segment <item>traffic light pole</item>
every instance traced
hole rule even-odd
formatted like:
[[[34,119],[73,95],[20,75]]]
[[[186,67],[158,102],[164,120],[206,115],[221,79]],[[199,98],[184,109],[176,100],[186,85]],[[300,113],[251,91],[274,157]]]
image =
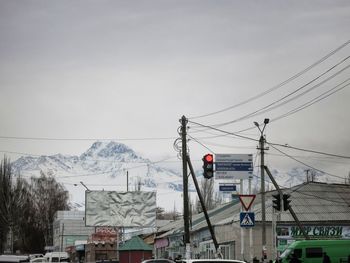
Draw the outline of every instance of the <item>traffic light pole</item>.
[[[186,130],[187,122],[188,122],[185,116],[182,116],[181,121],[181,128],[182,150],[182,154],[183,176],[183,208],[184,230],[184,239],[186,247],[186,259],[190,259],[190,240],[189,219],[189,207],[188,186],[188,181],[187,160],[187,137],[186,139],[187,134]]]
[[[310,238],[305,231],[302,225],[296,215],[294,211],[291,206],[288,206],[288,209],[292,216],[294,220],[298,226],[305,238],[305,239],[309,240]],[[268,167],[266,166],[263,167],[267,173],[270,179],[274,185],[280,196],[280,199],[283,204],[283,193],[279,187],[279,186],[275,180]]]
[[[201,194],[197,179],[195,175],[191,161],[189,155],[187,155],[187,161],[196,189],[204,215],[207,222],[208,227],[211,234],[212,239],[216,250],[217,254],[218,257],[222,258],[222,256],[219,250],[219,245],[216,238],[215,233],[210,221],[209,216],[206,209],[205,205],[204,200]]]

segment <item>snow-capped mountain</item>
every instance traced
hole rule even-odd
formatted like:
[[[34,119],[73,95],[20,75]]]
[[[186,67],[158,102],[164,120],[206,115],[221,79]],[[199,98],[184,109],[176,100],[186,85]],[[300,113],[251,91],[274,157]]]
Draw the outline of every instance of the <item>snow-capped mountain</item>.
[[[128,190],[132,191],[137,189],[138,185],[141,184],[141,190],[146,191],[157,191],[157,205],[164,208],[169,211],[175,208],[182,211],[182,192],[183,188],[181,166],[178,172],[167,168],[162,167],[153,162],[138,155],[130,148],[124,144],[113,142],[98,142],[92,144],[90,148],[79,156],[71,156],[59,154],[49,156],[31,157],[22,157],[12,163],[12,167],[15,174],[18,174],[26,178],[33,176],[39,176],[41,172],[50,175],[55,176],[56,180],[64,185],[69,192],[71,203],[73,208],[84,209],[85,193],[85,186],[91,190],[124,191]],[[281,186],[290,187],[294,185],[300,184],[306,181],[305,168],[295,168],[283,173],[271,168],[271,172],[276,180]],[[260,185],[259,176],[254,176],[252,184],[254,189],[260,189]],[[322,174],[318,173],[314,175],[317,181],[327,182],[327,177]],[[196,197],[195,188],[193,187],[192,180],[189,180],[189,190],[194,198]],[[198,181],[202,178],[202,171],[197,171]],[[268,188],[272,189],[272,183],[268,184]],[[269,181],[267,174],[266,181]],[[247,184],[243,185],[246,189]]]
[[[49,156],[31,157],[22,157],[12,163],[12,168],[15,173],[27,178],[31,176],[39,176],[41,172],[53,176],[66,187],[70,194],[72,206],[78,208],[84,206],[85,194],[84,184],[91,190],[125,191],[128,189],[133,192],[141,183],[141,190],[148,191],[157,191],[157,205],[166,208],[172,208],[181,206],[177,199],[181,200],[182,186],[182,175],[173,170],[161,167],[138,155],[130,148],[126,145],[114,142],[94,142],[90,148],[79,156],[70,156],[59,154]],[[175,202],[171,202],[173,198]],[[170,198],[163,198],[166,196]]]

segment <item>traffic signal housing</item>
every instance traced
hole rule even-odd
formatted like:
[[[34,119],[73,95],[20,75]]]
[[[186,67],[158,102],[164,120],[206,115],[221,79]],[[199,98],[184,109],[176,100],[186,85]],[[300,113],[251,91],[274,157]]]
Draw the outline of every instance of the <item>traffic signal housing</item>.
[[[202,157],[203,162],[203,176],[208,179],[212,178],[214,174],[214,159],[213,154],[207,154]]]
[[[274,199],[272,202],[273,202],[273,208],[278,211],[281,211],[281,197],[279,193],[275,195],[272,195]]]
[[[291,206],[290,204],[291,200],[289,200],[290,196],[290,194],[283,194],[283,205],[284,211],[288,210]]]

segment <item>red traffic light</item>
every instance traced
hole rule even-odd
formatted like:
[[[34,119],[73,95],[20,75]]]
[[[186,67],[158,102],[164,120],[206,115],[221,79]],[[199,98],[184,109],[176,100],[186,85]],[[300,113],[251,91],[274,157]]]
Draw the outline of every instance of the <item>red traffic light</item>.
[[[213,155],[211,154],[207,154],[204,156],[204,160],[207,162],[213,162]]]

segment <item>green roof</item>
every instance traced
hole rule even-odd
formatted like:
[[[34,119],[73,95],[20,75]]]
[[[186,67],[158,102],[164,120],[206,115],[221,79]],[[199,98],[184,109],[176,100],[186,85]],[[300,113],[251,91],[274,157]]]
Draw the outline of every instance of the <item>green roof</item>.
[[[134,236],[119,247],[119,251],[151,251],[153,250],[152,246],[149,245],[144,242],[140,237],[136,236]]]

